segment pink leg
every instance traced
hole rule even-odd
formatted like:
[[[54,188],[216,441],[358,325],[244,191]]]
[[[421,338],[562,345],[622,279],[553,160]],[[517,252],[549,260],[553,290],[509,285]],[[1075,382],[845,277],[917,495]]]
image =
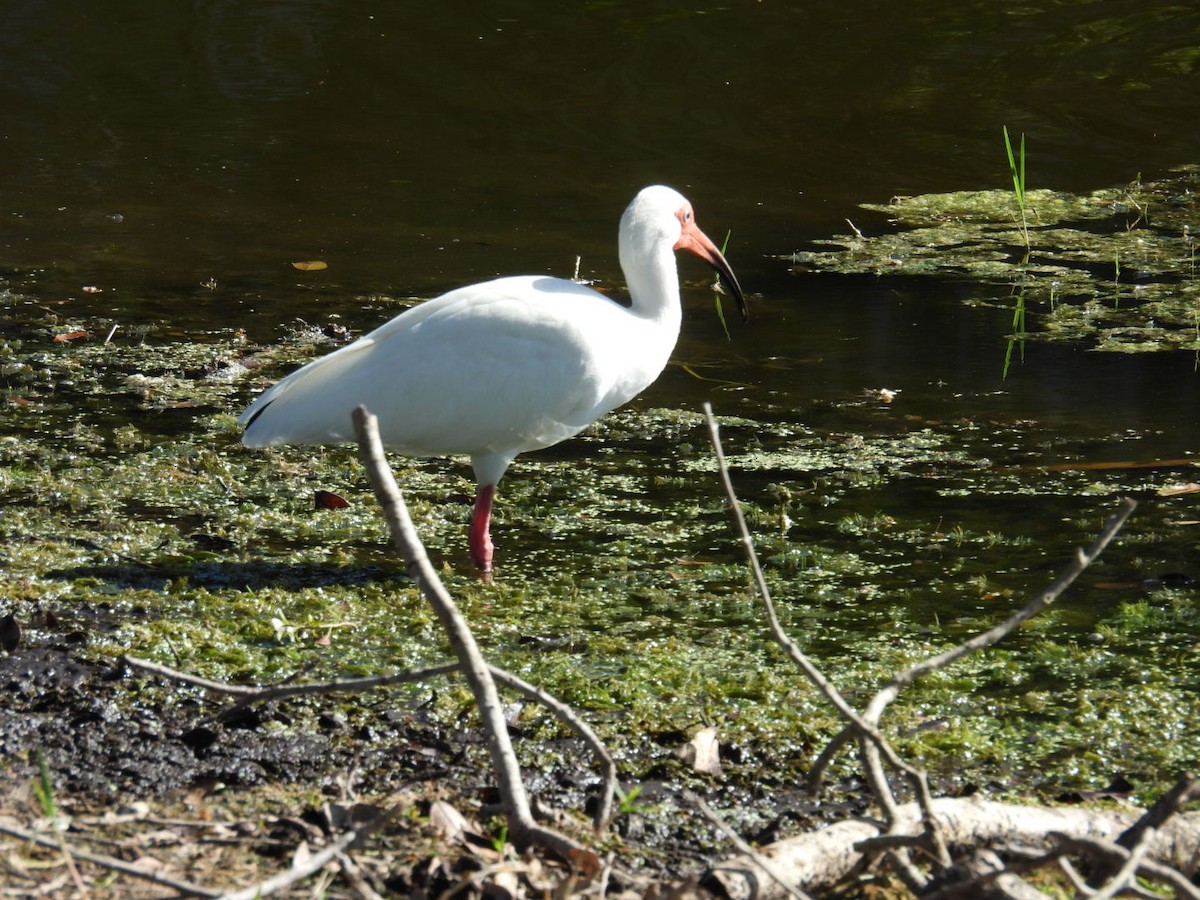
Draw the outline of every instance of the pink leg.
[[[488,572],[492,569],[493,545],[490,536],[490,520],[493,500],[496,492],[496,485],[479,485],[469,535],[469,544],[471,557],[476,566],[484,572]]]

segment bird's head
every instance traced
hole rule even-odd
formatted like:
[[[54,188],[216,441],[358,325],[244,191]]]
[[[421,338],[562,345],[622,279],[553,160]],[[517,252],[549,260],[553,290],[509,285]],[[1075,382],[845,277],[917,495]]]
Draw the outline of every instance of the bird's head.
[[[695,216],[691,203],[677,191],[662,184],[642,188],[625,210],[621,220],[621,232],[623,244],[628,239],[631,249],[637,247],[651,253],[664,244],[674,250],[685,250],[705,261],[721,274],[733,295],[743,322],[748,320],[748,311],[744,295],[731,268],[721,252],[695,223]]]

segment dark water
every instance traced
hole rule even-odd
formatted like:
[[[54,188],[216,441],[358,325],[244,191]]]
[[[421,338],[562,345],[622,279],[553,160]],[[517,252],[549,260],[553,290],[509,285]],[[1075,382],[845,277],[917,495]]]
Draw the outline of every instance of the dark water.
[[[771,304],[810,304],[813,291],[765,258],[837,229],[858,203],[906,193],[1006,185],[1000,126],[1029,133],[1029,185],[1083,191],[1196,160],[1195,82],[1200,15],[1191,4],[1108,0],[1024,4],[750,3],[691,8],[671,3],[504,4],[337,3],[332,0],[166,4],[16,1],[7,5],[0,37],[0,196],[5,264],[69,269],[80,282],[108,285],[123,307],[157,291],[185,295],[211,276],[224,288],[187,316],[215,321],[239,316],[239,290],[292,291],[294,259],[323,258],[332,266],[320,284],[350,292],[391,291],[424,294],[501,272],[570,270],[576,254],[606,278],[616,278],[613,236],[617,216],[636,187],[665,180],[689,193],[710,231],[732,230],[731,253],[744,280]],[[303,304],[303,298],[275,296],[258,306]]]
[[[753,321],[726,344],[701,291],[695,293],[678,356],[746,385],[714,397],[721,412],[803,417],[811,404],[885,386],[903,391],[894,416],[1037,419],[1051,433],[1094,438],[1094,459],[1106,457],[1106,436],[1132,429],[1155,436],[1146,457],[1180,455],[1195,448],[1197,365],[1189,355],[1102,356],[1071,345],[1033,345],[1008,381],[999,379],[1009,312],[960,304],[965,287],[792,275],[777,257],[855,222],[878,230],[883,222],[855,206],[903,193],[1006,186],[1001,125],[1029,134],[1029,186],[1086,191],[1197,160],[1200,132],[1195,89],[1200,56],[1200,15],[1193,4],[1115,0],[1044,3],[746,3],[699,7],[661,2],[446,4],[198,0],[193,5],[29,0],[6,5],[0,47],[0,269],[44,300],[71,297],[70,311],[165,323],[178,332],[245,325],[255,340],[271,340],[284,322],[334,314],[365,328],[385,316],[362,298],[373,293],[425,296],[500,273],[570,273],[581,255],[584,274],[617,285],[615,231],[618,214],[639,185],[662,180],[688,192],[709,234],[732,232],[728,255],[753,299]],[[647,404],[695,403],[712,393],[676,368],[652,389]],[[325,272],[300,274],[289,263],[310,258],[329,262]]]

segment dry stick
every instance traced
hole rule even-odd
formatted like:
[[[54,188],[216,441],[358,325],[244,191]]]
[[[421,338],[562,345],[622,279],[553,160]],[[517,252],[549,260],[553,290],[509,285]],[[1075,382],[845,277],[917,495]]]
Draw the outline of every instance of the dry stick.
[[[336,855],[336,859],[342,870],[343,874],[354,890],[364,900],[384,900],[381,896],[367,883],[358,864],[344,851]]]
[[[324,694],[343,692],[360,692],[380,687],[416,681],[424,681],[440,675],[452,674],[460,669],[456,662],[423,669],[386,675],[314,683],[284,684],[262,687],[215,681],[187,673],[141,658],[124,655],[118,659],[124,665],[214,692],[238,697],[240,706],[299,695]]]
[[[1087,549],[1077,548],[1075,556],[1070,565],[1051,584],[1005,621],[944,653],[929,658],[894,676],[891,682],[879,691],[868,704],[862,717],[873,724],[877,724],[883,711],[898,695],[901,689],[927,674],[940,670],[968,655],[995,644],[1007,637],[1026,621],[1048,608],[1104,550],[1120,530],[1137,505],[1136,501],[1125,499],[1106,523],[1101,533]]]
[[[1125,499],[1109,519],[1101,533],[1086,550],[1078,548],[1070,565],[1055,581],[1007,620],[952,649],[923,661],[898,674],[867,703],[861,718],[876,733],[883,711],[899,694],[901,689],[926,674],[939,670],[968,655],[995,644],[1009,635],[1026,621],[1049,607],[1107,547],[1136,507],[1136,501]],[[880,753],[884,746],[874,741],[860,740],[864,766],[877,791],[884,782],[875,780],[882,776]],[[924,772],[920,772],[919,779],[913,779],[918,787],[918,796],[923,798],[928,790]],[[927,820],[927,827],[933,826],[931,836],[940,852],[945,852],[932,820]],[[922,800],[923,809],[928,810],[926,802]]]
[[[1134,850],[1148,841],[1153,833],[1161,828],[1188,803],[1200,798],[1200,779],[1189,773],[1183,776],[1172,788],[1158,798],[1150,809],[1116,839],[1115,844],[1129,850]],[[1089,885],[1094,886],[1103,884],[1113,870],[1111,866],[1098,866],[1089,880]]]
[[[719,436],[719,430],[709,402],[703,406],[722,481],[768,620],[769,628],[774,639],[826,698],[855,729],[864,745],[873,744],[879,748],[892,766],[907,775],[912,782],[922,810],[934,857],[948,866],[949,855],[936,825],[936,819],[932,813],[932,797],[923,773],[900,758],[877,729],[860,716],[790,638],[779,621],[744,517],[731,480]],[[897,821],[897,804],[876,757],[876,769],[867,773],[877,800],[883,808],[889,828]],[[900,857],[895,859],[901,874],[914,890],[922,888],[927,879],[904,858]]]
[[[1020,875],[1055,861],[1074,885],[1081,896],[1103,899],[1116,896],[1123,891],[1141,891],[1131,880],[1136,875],[1164,882],[1174,889],[1177,896],[1200,900],[1200,887],[1193,885],[1186,875],[1175,868],[1144,857],[1158,833],[1184,805],[1200,798],[1200,779],[1187,773],[1113,842],[1051,833],[1055,846],[1048,852],[1011,845],[1004,846],[1005,855],[1018,858],[1008,863],[1004,869],[988,873],[973,880],[949,885],[929,894],[925,900],[952,900],[959,897],[976,896],[984,885],[1006,874]],[[1078,853],[1094,860],[1092,877],[1084,880],[1066,856],[1068,852]],[[1156,896],[1143,891],[1144,896]]]
[[[798,900],[811,900],[808,894],[797,887],[790,885],[772,864],[770,860],[741,838],[741,836],[712,810],[704,800],[690,790],[684,789],[681,795],[690,803],[729,839],[739,851],[750,858],[773,880],[777,883],[789,894]]]
[[[310,683],[259,687],[221,682],[189,674],[158,663],[131,656],[121,656],[120,661],[130,668],[144,671],[214,692],[239,697],[235,709],[270,700],[301,695],[321,695],[340,692],[359,692],[390,685],[410,682],[459,672],[460,664],[450,663],[419,670],[388,675]],[[611,818],[618,777],[616,763],[599,737],[569,706],[541,688],[525,681],[517,676],[489,664],[488,668],[493,678],[510,689],[543,706],[584,741],[592,751],[602,772],[604,782],[597,811],[592,819],[597,834],[602,832]],[[217,717],[222,718],[233,710],[226,710]]]
[[[0,824],[0,832],[27,842],[63,851],[75,859],[168,887],[187,895],[208,898],[215,898],[219,896],[219,892],[178,880],[139,868],[134,864],[109,856],[95,853],[70,846],[56,839],[50,839],[28,831]]]
[[[1060,850],[1053,850],[1045,853],[1023,852],[1020,860],[1011,860],[1002,868],[979,875],[969,881],[960,881],[922,895],[922,900],[959,900],[959,898],[974,898],[980,896],[986,886],[1006,875],[1023,875],[1063,860]],[[1012,848],[1004,848],[1010,853],[1015,852]]]
[[[1008,620],[947,652],[931,658],[899,674],[873,698],[860,717],[846,713],[849,709],[829,686],[814,678],[802,653],[782,634],[748,530],[729,477],[710,404],[705,404],[705,411],[723,480],[775,637],[851,724],[850,728],[860,735],[866,772],[890,822],[894,820],[894,799],[883,775],[880,752],[889,763],[907,774],[916,789],[937,858],[946,862],[949,858],[930,811],[931,798],[924,772],[900,763],[877,729],[883,711],[903,687],[925,674],[944,667],[968,654],[992,645],[1010,634],[1025,621],[1048,607],[1104,550],[1136,507],[1136,502],[1126,499],[1106,524],[1102,532],[1087,550],[1079,549],[1073,562],[1050,586]],[[832,753],[828,750],[817,760],[821,770],[827,765]],[[847,739],[844,731],[830,743],[840,747]]]
[[[540,845],[566,858],[583,849],[578,843],[553,830],[540,826],[533,818],[494,682],[469,627],[438,577],[413,524],[385,456],[378,430],[378,419],[360,405],[352,414],[362,460],[378,501],[384,512],[393,541],[405,562],[407,572],[433,607],[445,630],[462,672],[474,695],[484,725],[488,748],[498,782],[510,835],[517,846]]]
[[[618,784],[618,771],[615,761],[599,737],[584,720],[580,718],[570,706],[539,687],[531,684],[508,672],[489,665],[489,670],[495,679],[511,689],[542,705],[577,734],[591,749],[595,758],[601,769],[604,780],[596,812],[593,817],[593,827],[597,837],[604,832],[612,817],[612,808]]]
[[[1061,852],[1085,855],[1091,858],[1100,860],[1109,865],[1121,866],[1129,859],[1131,852],[1127,849],[1116,844],[1083,837],[1067,835],[1055,832],[1049,835],[1056,843],[1056,848]],[[1138,874],[1145,877],[1163,881],[1175,891],[1177,896],[1196,900],[1200,900],[1200,888],[1195,885],[1183,874],[1172,867],[1150,860],[1142,859],[1138,866]]]
[[[1143,841],[1136,844],[1130,849],[1128,857],[1112,877],[1098,890],[1091,894],[1092,900],[1111,900],[1130,886],[1137,873],[1150,846],[1149,842],[1156,833],[1155,829],[1149,828],[1142,831]]]
[[[852,725],[847,725],[829,741],[810,767],[805,779],[809,789],[815,792],[820,790],[824,782],[825,774],[829,767],[845,745],[854,739],[854,729]]]
[[[1161,827],[1180,810],[1182,806],[1200,796],[1200,781],[1188,773],[1155,802],[1150,809],[1116,839],[1114,845],[1130,852],[1129,856],[1118,866],[1114,861],[1097,865],[1087,881],[1087,886],[1094,889],[1092,896],[1097,900],[1108,900],[1127,888],[1142,866],[1143,858]]]
[[[1078,549],[1072,562],[1055,581],[1007,620],[946,652],[927,659],[894,676],[893,680],[875,695],[864,710],[863,718],[876,727],[884,710],[898,695],[901,689],[924,675],[942,669],[969,654],[993,645],[1008,636],[1022,624],[1051,605],[1104,550],[1120,530],[1137,505],[1135,501],[1126,498],[1109,519],[1101,533],[1086,550]],[[1162,798],[1147,815],[1125,833],[1131,837],[1121,846],[1134,846],[1139,834],[1137,828],[1149,829],[1160,825],[1184,803],[1200,794],[1200,784],[1188,776]],[[831,742],[813,767],[817,774],[810,774],[810,782],[818,780],[835,753],[845,742],[848,729],[841,733]],[[874,746],[863,746],[864,755],[878,759],[878,752]]]
[[[219,895],[219,900],[255,900],[277,892],[320,871],[326,865],[338,857],[347,847],[361,836],[360,832],[350,831],[344,833],[332,844],[310,858],[303,865],[295,866],[259,884],[239,890]]]
[[[400,811],[400,807],[392,806],[370,822],[357,829],[344,832],[331,844],[304,862],[276,875],[257,885],[220,895],[219,900],[255,900],[289,887],[295,883],[317,873],[331,862],[338,861],[343,872],[352,887],[362,895],[370,889],[362,880],[355,865],[345,852],[351,845],[372,835],[390,823]]]

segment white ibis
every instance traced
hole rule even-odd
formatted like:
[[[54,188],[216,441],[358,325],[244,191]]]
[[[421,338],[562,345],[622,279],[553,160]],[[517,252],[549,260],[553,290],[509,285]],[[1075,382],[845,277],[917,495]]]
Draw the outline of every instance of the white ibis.
[[[682,317],[674,250],[685,249],[709,263],[727,280],[743,319],[748,318],[744,296],[723,254],[696,225],[691,203],[671,187],[652,186],[641,190],[622,214],[618,252],[632,301],[628,307],[572,281],[542,276],[508,277],[460,288],[408,310],[353,343],[303,366],[261,394],[238,418],[247,427],[242,441],[251,448],[287,444],[325,444],[355,440],[350,412],[361,404],[378,417],[381,438],[386,447],[413,457],[468,455],[477,481],[477,494],[468,541],[473,562],[489,572],[494,552],[489,530],[492,504],[500,479],[517,454],[551,446],[577,433],[609,411],[629,401],[658,378],[676,343]]]

